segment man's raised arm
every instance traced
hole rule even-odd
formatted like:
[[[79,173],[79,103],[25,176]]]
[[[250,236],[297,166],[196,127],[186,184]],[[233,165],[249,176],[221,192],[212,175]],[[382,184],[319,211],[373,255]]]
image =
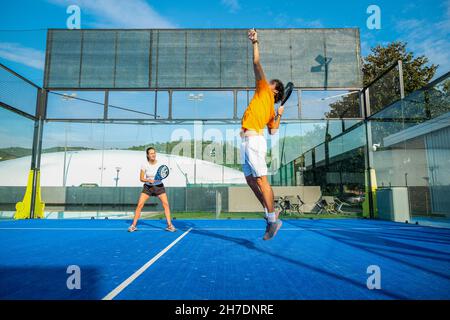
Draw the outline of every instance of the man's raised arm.
[[[265,77],[263,69],[260,62],[259,49],[257,35],[257,33],[255,29],[250,29],[248,32],[248,37],[251,42],[252,42],[253,50],[253,64],[254,68],[255,80],[257,81],[265,79]]]

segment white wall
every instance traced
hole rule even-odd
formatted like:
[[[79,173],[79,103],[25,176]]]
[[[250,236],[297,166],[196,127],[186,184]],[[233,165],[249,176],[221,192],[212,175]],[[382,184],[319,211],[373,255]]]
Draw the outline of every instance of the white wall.
[[[120,166],[119,181],[119,186],[141,186],[142,184],[139,180],[140,165],[146,160],[144,151],[112,150],[94,150],[91,151],[66,152],[66,163],[67,179],[66,186],[78,186],[84,183],[93,183],[102,186],[115,186],[116,168]],[[226,167],[206,161],[179,156],[158,153],[158,162],[168,165],[171,170],[169,177],[164,182],[166,186],[186,186],[186,175],[189,183],[194,183],[194,169],[196,165],[196,183],[222,183],[222,175],[224,184],[245,184],[245,179],[241,171]],[[64,152],[42,153],[41,164],[41,186],[63,186],[64,158]],[[30,164],[30,157],[23,157],[17,159],[0,162],[0,186],[25,186]]]

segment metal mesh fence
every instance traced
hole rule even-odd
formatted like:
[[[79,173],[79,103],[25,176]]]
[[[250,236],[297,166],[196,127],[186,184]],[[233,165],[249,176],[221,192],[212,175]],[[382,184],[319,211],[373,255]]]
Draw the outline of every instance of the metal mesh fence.
[[[38,87],[25,80],[7,68],[0,64],[0,103],[5,106],[14,108],[33,116],[35,116],[38,91]]]
[[[175,30],[49,30],[48,41],[45,86],[49,88],[246,88],[254,86],[253,68],[251,64],[252,50],[246,30],[238,29],[216,30],[188,30],[179,29]],[[261,58],[267,77],[280,79],[286,82],[292,80],[298,87],[315,88],[356,88],[361,87],[359,40],[359,29],[264,29],[259,31]]]

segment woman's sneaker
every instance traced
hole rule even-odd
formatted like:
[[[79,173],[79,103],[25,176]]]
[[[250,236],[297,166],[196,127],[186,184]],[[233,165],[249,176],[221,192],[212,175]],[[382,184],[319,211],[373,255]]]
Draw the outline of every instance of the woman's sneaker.
[[[168,226],[165,230],[171,232],[176,232],[176,228],[172,225]]]
[[[133,232],[137,231],[137,228],[134,226],[132,225],[128,228],[128,232]]]

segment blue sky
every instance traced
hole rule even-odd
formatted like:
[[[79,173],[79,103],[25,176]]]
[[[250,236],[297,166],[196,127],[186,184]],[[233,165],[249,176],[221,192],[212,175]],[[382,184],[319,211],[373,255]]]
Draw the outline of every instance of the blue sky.
[[[396,40],[408,41],[408,48],[418,54],[424,54],[430,58],[431,62],[440,65],[438,75],[450,70],[450,0],[425,0],[369,1],[363,0],[341,1],[278,1],[209,0],[185,1],[121,0],[17,0],[3,2],[0,17],[0,62],[19,72],[38,84],[42,84],[46,32],[45,28],[65,28],[68,15],[66,9],[68,5],[77,4],[81,9],[81,28],[209,28],[226,27],[231,28],[314,27],[360,27],[362,52],[365,56],[369,51],[370,47]],[[381,10],[381,30],[369,30],[366,25],[366,21],[369,16],[366,12],[368,5],[377,4]]]

